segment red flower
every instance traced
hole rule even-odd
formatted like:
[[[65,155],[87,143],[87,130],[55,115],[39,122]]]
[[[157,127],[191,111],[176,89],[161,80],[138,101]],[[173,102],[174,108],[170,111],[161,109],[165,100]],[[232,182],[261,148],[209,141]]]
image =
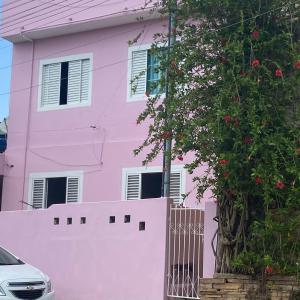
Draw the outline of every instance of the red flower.
[[[137,119],[136,123],[138,126],[141,122],[141,120]]]
[[[256,184],[258,185],[262,184],[263,181],[261,177],[257,176],[256,175],[255,180]]]
[[[231,116],[229,115],[225,115],[223,118],[227,125],[231,120]]]
[[[280,69],[276,69],[275,74],[276,77],[282,77],[283,75],[282,70]]]
[[[177,160],[183,161],[183,157],[181,155],[177,157],[179,159]]]
[[[298,70],[300,69],[300,60],[297,60],[294,65],[294,68]]]
[[[150,93],[149,92],[145,92],[145,96],[149,97],[150,95]]]
[[[172,31],[175,35],[176,33],[176,28],[173,28]]]
[[[258,39],[260,34],[259,31],[253,31],[252,34],[252,38],[256,40]]]
[[[230,164],[229,163],[229,161],[225,159],[223,159],[219,161],[219,164],[223,166]]]
[[[273,268],[272,267],[268,265],[265,269],[265,274],[268,274],[269,275],[273,273]]]
[[[230,177],[228,176],[230,175],[229,172],[224,172],[223,175],[224,178]]]
[[[252,66],[255,67],[259,66],[260,65],[260,61],[257,59],[256,59],[252,61]]]
[[[244,144],[251,144],[253,140],[251,136],[245,136],[243,139]]]
[[[283,181],[279,180],[276,182],[276,188],[281,190],[285,188],[285,183],[284,185]]]

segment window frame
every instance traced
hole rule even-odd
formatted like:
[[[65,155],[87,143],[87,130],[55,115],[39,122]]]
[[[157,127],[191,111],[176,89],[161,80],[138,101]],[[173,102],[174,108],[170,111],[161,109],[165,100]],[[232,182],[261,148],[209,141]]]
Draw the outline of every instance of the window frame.
[[[64,177],[68,178],[69,177],[78,177],[79,179],[78,192],[78,201],[75,203],[81,203],[82,201],[83,187],[83,171],[65,171],[61,172],[51,172],[31,173],[29,176],[29,180],[28,197],[27,202],[31,205],[33,205],[33,188],[34,180],[37,179],[43,179],[47,180],[49,178],[53,178]],[[45,197],[43,200],[43,207],[40,209],[48,209],[45,205]],[[33,206],[28,206],[27,210],[33,210]],[[66,205],[67,203],[67,199],[65,203]],[[68,187],[67,185],[66,190]]]
[[[39,67],[39,74],[38,85],[39,83],[38,92],[38,106],[37,110],[38,112],[45,111],[57,110],[74,108],[79,107],[84,107],[89,106],[91,105],[92,91],[92,82],[93,76],[92,72],[93,68],[93,53],[83,53],[85,54],[80,54],[61,57],[54,58],[50,59],[40,60]],[[43,70],[43,66],[46,65],[50,64],[68,62],[76,60],[83,60],[85,59],[89,59],[90,61],[89,83],[88,96],[88,101],[79,103],[71,104],[60,105],[50,106],[42,106],[42,90]]]
[[[127,102],[134,102],[145,101],[149,98],[144,94],[143,95],[137,94],[139,95],[131,95],[131,85],[132,65],[131,63],[132,59],[132,53],[136,51],[141,51],[146,50],[147,52],[147,67],[148,69],[148,52],[151,48],[153,44],[141,44],[143,45],[132,46],[128,47],[128,55],[127,76]],[[147,70],[146,71],[145,94],[147,92]],[[165,93],[162,93],[160,97],[161,99],[165,98]],[[162,44],[157,45],[162,48],[165,46]]]
[[[127,200],[126,198],[127,184],[127,175],[133,174],[131,175],[146,173],[161,173],[162,171],[162,166],[153,166],[151,167],[135,167],[123,168],[122,171],[122,198],[121,196],[122,201],[134,201],[132,200]],[[181,174],[181,193],[179,194],[184,194],[186,190],[186,170],[184,169],[184,165],[172,165],[171,168],[171,173],[176,172],[180,172]],[[148,200],[146,199],[139,199],[142,200]]]

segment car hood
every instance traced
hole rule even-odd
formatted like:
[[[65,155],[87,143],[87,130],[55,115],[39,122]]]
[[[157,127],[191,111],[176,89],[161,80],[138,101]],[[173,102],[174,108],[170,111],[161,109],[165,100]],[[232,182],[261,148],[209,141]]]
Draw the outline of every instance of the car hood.
[[[21,265],[15,265],[1,266],[0,264],[0,284],[2,281],[11,280],[22,280],[26,279],[37,280],[45,280],[45,275],[40,271],[32,266],[28,264],[23,264]]]

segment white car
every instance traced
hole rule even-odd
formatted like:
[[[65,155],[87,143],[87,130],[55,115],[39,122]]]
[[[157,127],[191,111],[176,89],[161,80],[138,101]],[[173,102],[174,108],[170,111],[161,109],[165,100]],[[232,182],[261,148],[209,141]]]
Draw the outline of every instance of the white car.
[[[14,300],[18,299],[27,300],[33,299],[46,300],[54,300],[54,292],[52,289],[51,282],[48,276],[47,276],[37,269],[28,264],[25,263],[18,258],[13,255],[6,250],[0,247],[0,300]]]

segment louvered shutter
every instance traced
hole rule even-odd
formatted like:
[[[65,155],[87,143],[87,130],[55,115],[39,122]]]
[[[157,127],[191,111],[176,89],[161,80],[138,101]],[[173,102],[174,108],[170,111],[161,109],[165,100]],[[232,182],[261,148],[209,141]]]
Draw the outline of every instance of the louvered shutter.
[[[69,64],[68,87],[68,98],[67,103],[70,104],[79,103],[88,101],[89,92],[90,64],[90,59],[84,59],[82,60],[78,60],[70,61]]]
[[[66,197],[67,203],[78,202],[79,196],[79,177],[73,176],[75,177],[67,177],[67,186]]]
[[[126,183],[126,200],[137,200],[141,198],[141,174],[127,174]]]
[[[34,209],[40,209],[44,207],[45,193],[45,179],[43,178],[39,179],[33,179],[32,196],[32,204]]]
[[[81,64],[81,60],[75,60],[69,62],[68,81],[68,93],[67,104],[69,104],[80,103],[81,93],[81,75],[82,71]]]
[[[59,105],[60,91],[61,64],[59,63],[54,63],[52,64],[44,65],[42,71],[42,77],[41,98],[41,105],[42,107],[47,106],[55,106]]]
[[[89,94],[89,89],[90,81],[89,83],[90,75],[90,71],[91,73],[90,66],[90,59],[85,59],[81,61],[82,65],[81,70],[81,94],[80,96],[81,102],[88,102]]]
[[[170,198],[172,198],[174,203],[180,203],[182,200],[181,194],[182,192],[181,188],[182,184],[182,179],[181,172],[173,172],[171,173],[170,182]]]
[[[131,70],[130,95],[131,97],[140,95],[142,96],[145,94],[146,90],[147,68],[147,50],[140,50],[136,51],[132,51],[131,64]]]

